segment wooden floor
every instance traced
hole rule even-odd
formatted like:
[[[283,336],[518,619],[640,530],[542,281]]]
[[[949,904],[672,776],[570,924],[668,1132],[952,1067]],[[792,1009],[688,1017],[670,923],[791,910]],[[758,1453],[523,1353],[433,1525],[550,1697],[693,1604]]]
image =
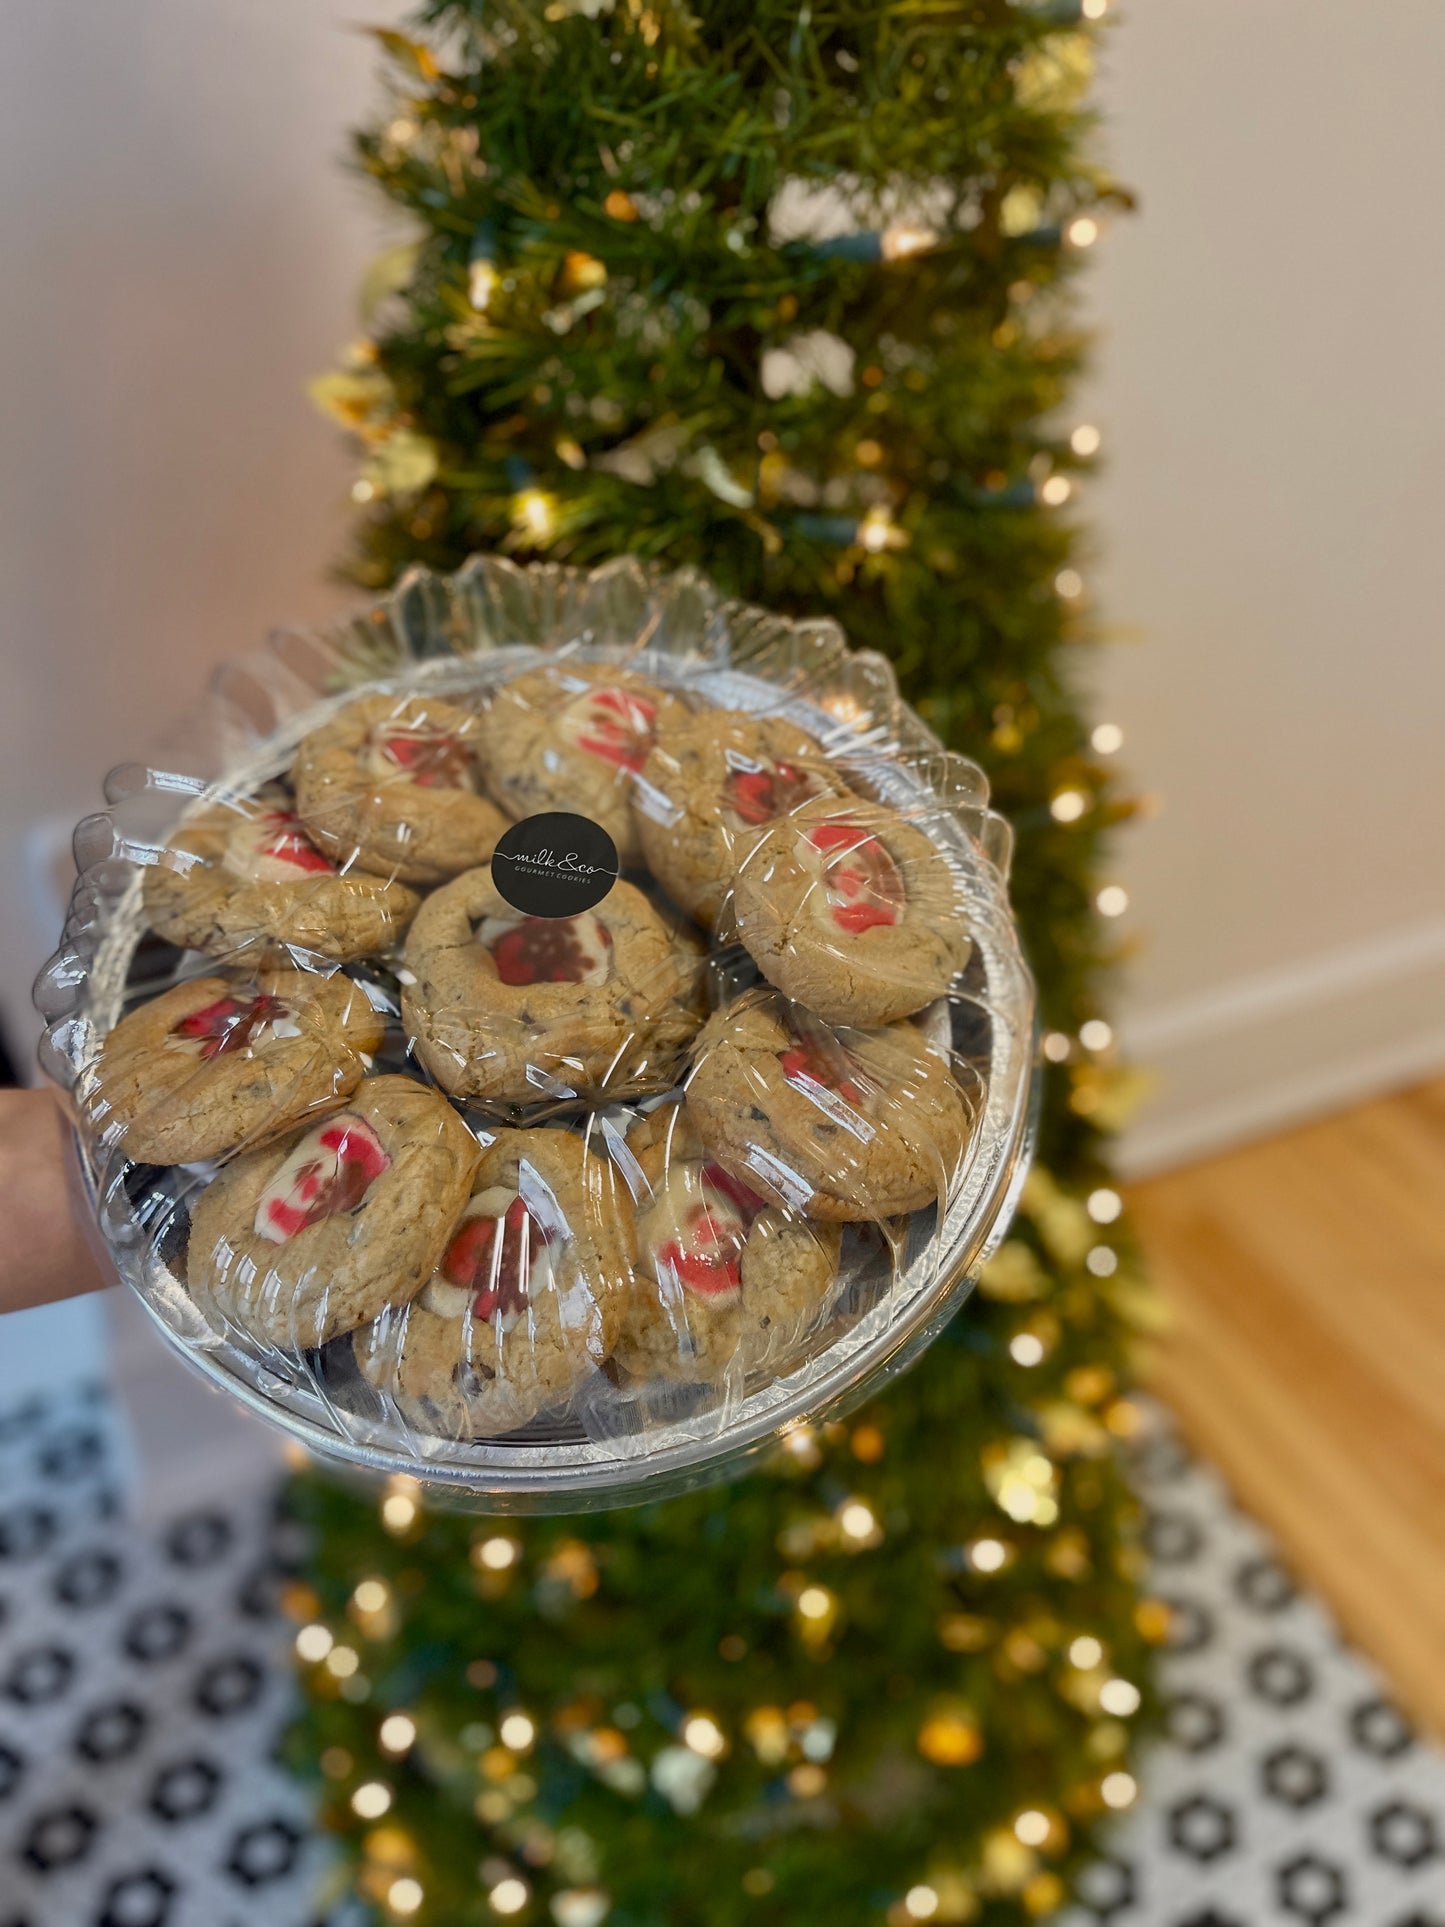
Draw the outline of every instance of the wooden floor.
[[[1445,1738],[1445,1079],[1132,1188],[1130,1200],[1173,1322],[1149,1359],[1149,1375],[1194,1443],[1222,1469],[1241,1502],[1272,1529],[1298,1573],[1325,1596],[1347,1634],[1385,1670],[1406,1710]]]

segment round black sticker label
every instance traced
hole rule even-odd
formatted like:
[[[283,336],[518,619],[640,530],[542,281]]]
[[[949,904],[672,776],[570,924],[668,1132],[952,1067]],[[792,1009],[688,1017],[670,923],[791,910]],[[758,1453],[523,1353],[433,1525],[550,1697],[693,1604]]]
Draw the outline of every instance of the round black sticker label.
[[[549,918],[566,918],[589,910],[602,900],[618,877],[620,865],[615,842],[601,825],[583,816],[567,812],[547,812],[532,815],[511,826],[497,842],[491,865],[493,883],[504,899],[524,915]]]

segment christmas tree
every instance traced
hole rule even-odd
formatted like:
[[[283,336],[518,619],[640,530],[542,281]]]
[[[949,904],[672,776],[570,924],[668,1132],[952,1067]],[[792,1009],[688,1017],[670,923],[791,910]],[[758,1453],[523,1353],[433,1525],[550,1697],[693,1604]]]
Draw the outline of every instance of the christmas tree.
[[[1065,665],[1092,633],[1067,507],[1099,441],[1065,412],[1082,357],[1070,285],[1122,194],[1093,160],[1085,96],[1101,0],[1051,6],[922,0],[433,0],[406,35],[384,31],[391,94],[384,121],[357,136],[360,166],[411,219],[412,237],[376,262],[363,294],[367,336],[316,393],[361,439],[355,581],[381,589],[416,561],[448,570],[477,549],[591,565],[619,553],[703,568],[727,593],[792,612],[825,613],[896,664],[903,690],[945,742],[982,762],[1019,834],[1014,895],[1042,992],[1048,1065],[1040,1153],[1017,1224],[974,1297],[911,1375],[852,1420],[794,1431],[772,1465],[737,1486],[619,1513],[516,1524],[429,1513],[404,1481],[376,1500],[308,1474],[292,1490],[312,1543],[308,1579],[292,1591],[308,1698],[291,1754],[320,1775],[324,1813],[377,1916],[462,1925],[508,1916],[565,1927],[1025,1920],[1058,1909],[1111,1812],[1133,1800],[1132,1735],[1149,1710],[1148,1649],[1166,1630],[1163,1608],[1140,1597],[1134,1510],[1114,1457],[1139,1420],[1128,1393],[1129,1342],[1149,1307],[1105,1157],[1130,1091],[1099,1004],[1110,955],[1099,914],[1119,902],[1097,872],[1102,836],[1129,812],[1107,770],[1119,733],[1085,722]]]

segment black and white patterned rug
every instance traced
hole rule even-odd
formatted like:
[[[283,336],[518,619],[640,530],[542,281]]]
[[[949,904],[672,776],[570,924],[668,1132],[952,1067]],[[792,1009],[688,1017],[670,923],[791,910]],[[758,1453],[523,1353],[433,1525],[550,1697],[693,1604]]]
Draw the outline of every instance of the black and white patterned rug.
[[[328,1850],[309,1828],[306,1798],[272,1760],[290,1700],[289,1637],[275,1594],[297,1551],[274,1518],[275,1479],[266,1462],[222,1498],[138,1523],[119,1487],[132,1455],[123,1420],[99,1388],[79,1388],[0,1412],[0,1927],[320,1927]],[[1344,1645],[1319,1604],[1296,1590],[1259,1529],[1235,1510],[1218,1478],[1184,1453],[1162,1422],[1139,1459],[1138,1482],[1150,1508],[1155,1590],[1173,1603],[1177,1632],[1163,1672],[1171,1704],[1169,1734],[1148,1759],[1144,1793],[1058,1927],[1445,1927],[1445,1756],[1412,1732],[1363,1660]]]
[[[289,1549],[274,1519],[275,1484],[269,1482],[138,1532],[115,1484],[130,1457],[116,1410],[98,1387],[30,1402],[0,1416],[0,1927],[294,1927],[311,1922],[324,1848],[311,1833],[304,1797],[271,1757],[291,1696],[287,1630],[275,1601]]]

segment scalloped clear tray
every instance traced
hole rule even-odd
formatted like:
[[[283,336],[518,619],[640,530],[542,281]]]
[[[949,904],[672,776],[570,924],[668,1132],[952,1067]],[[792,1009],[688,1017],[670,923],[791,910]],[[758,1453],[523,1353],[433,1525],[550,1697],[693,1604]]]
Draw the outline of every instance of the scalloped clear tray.
[[[78,881],[60,948],[37,982],[44,1069],[71,1096],[82,1180],[107,1256],[168,1338],[201,1372],[317,1454],[494,1512],[581,1510],[647,1500],[731,1473],[789,1429],[847,1409],[908,1363],[935,1336],[1006,1231],[1031,1154],[1035,1000],[1006,896],[1011,837],[976,766],[946,751],[900,698],[888,663],[850,649],[832,621],[795,621],[725,600],[696,572],[659,573],[624,559],[592,573],[478,556],[452,578],[414,571],[387,599],[323,632],[289,632],[221,672],[163,768],[122,765],[75,836]],[[499,905],[496,866],[459,855],[485,815],[537,824],[537,802],[610,824],[625,872],[590,910],[534,916]],[[620,701],[638,751],[595,757],[598,700]],[[256,821],[285,824],[280,860],[256,867]],[[592,1020],[629,1011],[621,1046]],[[296,845],[315,875],[289,880]]]

